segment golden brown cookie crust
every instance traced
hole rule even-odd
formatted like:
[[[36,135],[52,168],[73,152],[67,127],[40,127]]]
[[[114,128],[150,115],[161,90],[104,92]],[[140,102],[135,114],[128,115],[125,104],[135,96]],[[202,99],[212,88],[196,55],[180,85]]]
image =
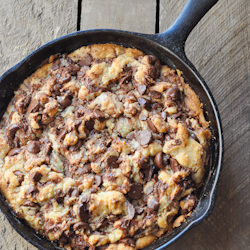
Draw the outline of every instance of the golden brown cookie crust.
[[[122,250],[142,249],[164,234],[179,226],[193,210],[197,202],[197,189],[202,185],[210,138],[209,122],[205,119],[201,103],[193,90],[185,83],[180,71],[171,69],[167,65],[162,66],[158,59],[151,55],[146,55],[137,49],[127,48],[112,44],[98,44],[82,47],[68,55],[51,56],[48,63],[40,68],[21,84],[2,119],[0,133],[0,188],[12,208],[20,217],[25,219],[35,230],[67,249],[82,249],[86,247],[93,249]]]

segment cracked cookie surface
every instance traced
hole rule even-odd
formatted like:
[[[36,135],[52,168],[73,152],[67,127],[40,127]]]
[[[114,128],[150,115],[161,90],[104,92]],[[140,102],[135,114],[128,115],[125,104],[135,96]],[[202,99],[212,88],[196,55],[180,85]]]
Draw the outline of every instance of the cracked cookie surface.
[[[155,56],[145,54],[137,49],[127,48],[112,44],[100,44],[82,47],[68,55],[51,56],[46,64],[25,80],[17,91],[1,121],[0,138],[0,188],[13,210],[38,232],[66,249],[94,249],[123,250],[142,249],[164,234],[179,226],[193,210],[197,202],[197,191],[202,185],[208,153],[208,148],[211,135],[209,124],[204,117],[202,105],[194,91],[185,83],[180,71],[161,64]]]

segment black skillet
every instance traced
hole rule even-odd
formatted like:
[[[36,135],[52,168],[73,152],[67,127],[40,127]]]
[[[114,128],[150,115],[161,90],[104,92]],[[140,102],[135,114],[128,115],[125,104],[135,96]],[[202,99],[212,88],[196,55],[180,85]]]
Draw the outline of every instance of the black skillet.
[[[207,113],[208,120],[211,121],[211,128],[213,135],[211,159],[209,166],[209,170],[201,196],[197,207],[189,219],[178,228],[168,235],[162,237],[147,248],[149,250],[158,249],[164,249],[171,243],[178,238],[192,226],[196,224],[206,217],[211,211],[214,205],[216,185],[220,172],[223,154],[223,140],[221,123],[218,110],[213,97],[207,85],[193,65],[187,58],[184,51],[185,41],[192,30],[195,26],[206,13],[218,0],[189,0],[179,17],[171,27],[163,33],[155,35],[149,35],[131,32],[115,30],[89,30],[76,32],[59,38],[41,47],[5,73],[0,77],[0,115],[3,115],[9,102],[13,96],[14,91],[24,79],[36,70],[43,61],[51,55],[58,53],[68,53],[82,46],[97,43],[111,43],[120,44],[125,46],[138,48],[146,53],[155,55],[160,59],[163,64],[167,64],[171,67],[180,69],[183,73],[185,80],[189,83],[199,96]],[[29,242],[40,249],[59,249],[56,245],[42,237],[27,225],[14,214],[7,204],[3,196],[0,193],[0,208],[10,223],[16,230],[20,234]]]

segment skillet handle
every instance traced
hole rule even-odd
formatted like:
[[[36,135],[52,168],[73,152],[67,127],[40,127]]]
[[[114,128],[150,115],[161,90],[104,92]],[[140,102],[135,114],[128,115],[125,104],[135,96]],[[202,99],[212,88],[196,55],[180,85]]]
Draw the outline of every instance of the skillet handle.
[[[157,35],[157,40],[163,45],[169,48],[174,52],[180,57],[186,61],[186,57],[184,49],[186,40],[193,29],[201,19],[210,9],[212,7],[216,4],[218,0],[188,0],[185,6],[180,14],[174,23],[164,32]]]

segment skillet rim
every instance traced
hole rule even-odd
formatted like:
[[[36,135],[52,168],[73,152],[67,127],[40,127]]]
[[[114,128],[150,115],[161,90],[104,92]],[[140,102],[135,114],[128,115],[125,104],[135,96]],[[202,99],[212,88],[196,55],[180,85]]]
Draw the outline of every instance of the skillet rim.
[[[216,124],[216,131],[218,135],[217,142],[218,146],[216,150],[213,154],[217,154],[216,162],[214,164],[214,172],[210,178],[214,178],[207,181],[212,181],[211,188],[208,196],[206,196],[206,209],[195,220],[189,220],[185,223],[168,234],[162,236],[149,246],[145,248],[149,250],[154,249],[160,250],[168,246],[187,231],[195,225],[199,223],[209,215],[210,215],[214,206],[216,189],[222,165],[223,157],[223,136],[222,125],[217,105],[209,88],[204,80],[190,61],[186,58],[185,54],[179,55],[173,51],[174,49],[161,41],[161,34],[154,35],[113,29],[91,29],[89,30],[77,31],[57,38],[43,45],[31,53],[18,63],[5,72],[0,78],[0,86],[3,80],[11,74],[18,71],[23,65],[31,63],[28,61],[48,47],[55,48],[56,44],[65,40],[84,35],[90,35],[96,33],[112,33],[116,35],[124,35],[146,40],[154,45],[159,46],[166,51],[187,69],[198,81],[206,95],[212,108]],[[19,218],[9,206],[4,197],[0,192],[0,209],[11,225],[22,237],[39,249],[43,250],[48,249],[43,247],[39,241],[44,240],[53,248],[48,248],[50,249],[61,249],[41,235],[25,223],[23,226],[29,231],[33,231],[33,234],[29,236],[19,228],[17,224],[22,224],[23,220]],[[34,72],[39,67],[31,67],[31,72]],[[24,75],[27,77],[32,73],[28,72]],[[205,198],[201,196],[199,202]],[[192,214],[197,210],[198,204],[195,210]],[[114,40],[114,44],[118,44]],[[152,248],[155,244],[156,248]],[[138,49],[143,51],[143,49],[139,48]],[[43,60],[38,60],[42,63]],[[18,84],[19,84],[23,81],[21,80]],[[165,241],[161,243],[158,241]],[[167,55],[163,56],[167,58]]]

